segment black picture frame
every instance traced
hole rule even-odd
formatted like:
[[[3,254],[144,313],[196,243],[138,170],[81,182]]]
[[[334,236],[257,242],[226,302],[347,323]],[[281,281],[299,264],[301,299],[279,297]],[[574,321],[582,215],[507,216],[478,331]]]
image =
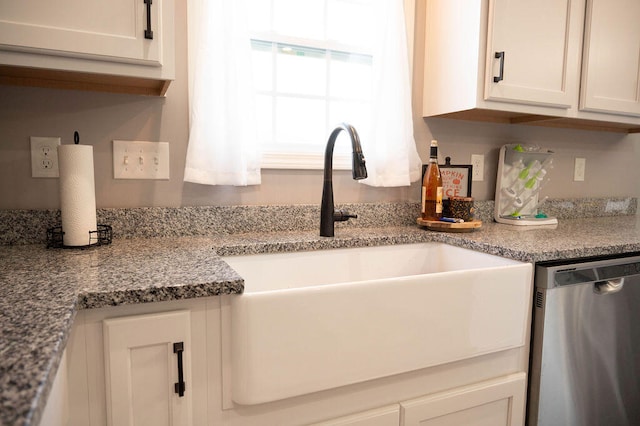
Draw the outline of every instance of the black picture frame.
[[[450,217],[449,198],[453,196],[468,197],[472,197],[472,182],[473,170],[472,165],[452,165],[450,157],[446,157],[445,164],[439,166],[440,171],[443,182],[443,216]],[[422,168],[422,177],[424,178],[428,165],[424,164]]]

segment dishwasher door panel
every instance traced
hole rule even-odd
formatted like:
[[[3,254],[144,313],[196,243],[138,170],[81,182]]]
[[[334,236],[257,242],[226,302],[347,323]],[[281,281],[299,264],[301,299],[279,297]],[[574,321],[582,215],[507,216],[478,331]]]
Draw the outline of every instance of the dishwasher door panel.
[[[531,370],[529,425],[551,426],[562,425],[576,426],[629,425],[640,425],[640,277],[626,277],[622,289],[614,293],[597,294],[593,283],[573,285],[548,289],[536,289],[536,302],[534,322],[534,339]]]

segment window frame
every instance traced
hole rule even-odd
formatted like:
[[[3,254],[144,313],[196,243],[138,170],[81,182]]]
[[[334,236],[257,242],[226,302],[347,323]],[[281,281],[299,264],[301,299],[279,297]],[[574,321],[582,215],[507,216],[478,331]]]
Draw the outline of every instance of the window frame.
[[[312,154],[308,153],[280,152],[263,152],[261,163],[261,168],[268,169],[304,169],[309,170],[322,169],[324,164],[324,151]],[[414,51],[414,38],[416,7],[416,0],[403,0],[404,4],[405,17],[409,59],[409,66],[410,72],[413,72]],[[188,44],[193,45],[193,39],[195,39],[200,30],[199,26],[199,22],[196,18],[199,14],[199,4],[190,0],[189,5],[190,12],[188,15]],[[335,153],[333,161],[334,169],[351,169],[351,160],[350,155]],[[189,83],[188,85],[189,97],[193,96],[193,71],[195,68],[195,55],[188,55],[188,65]],[[251,33],[252,38],[256,37],[261,37],[259,32]]]

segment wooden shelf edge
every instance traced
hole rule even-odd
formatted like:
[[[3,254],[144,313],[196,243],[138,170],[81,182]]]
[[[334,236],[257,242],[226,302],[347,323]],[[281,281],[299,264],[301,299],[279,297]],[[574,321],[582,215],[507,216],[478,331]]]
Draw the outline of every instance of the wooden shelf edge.
[[[640,133],[640,125],[612,122],[550,116],[479,109],[468,110],[448,113],[423,118],[444,118],[474,121],[541,126],[542,127],[565,128],[583,130],[612,132],[617,133]]]
[[[71,71],[65,71],[0,65],[0,84],[7,85],[88,91],[161,97],[165,95],[172,80],[158,80],[134,77],[95,74]]]

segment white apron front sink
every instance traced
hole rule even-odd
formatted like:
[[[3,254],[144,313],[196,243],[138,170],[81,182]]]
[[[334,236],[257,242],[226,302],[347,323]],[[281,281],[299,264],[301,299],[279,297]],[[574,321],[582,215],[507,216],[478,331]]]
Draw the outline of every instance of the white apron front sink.
[[[236,403],[249,405],[267,402],[406,372],[525,345],[532,276],[532,265],[440,243],[415,244],[274,254],[232,256],[223,259],[245,279],[245,289],[242,295],[231,296],[231,326],[232,398]]]

